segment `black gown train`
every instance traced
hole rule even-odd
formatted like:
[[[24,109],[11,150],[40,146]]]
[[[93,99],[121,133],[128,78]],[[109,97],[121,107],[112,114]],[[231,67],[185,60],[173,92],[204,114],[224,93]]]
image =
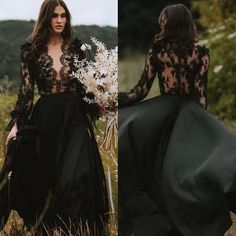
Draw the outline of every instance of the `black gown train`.
[[[119,109],[119,236],[161,236],[170,235],[175,236],[179,235],[186,236],[222,236],[231,225],[230,211],[236,211],[235,197],[236,183],[236,137],[210,114],[207,111],[207,75],[209,63],[209,52],[207,48],[196,45],[180,55],[174,50],[171,44],[160,44],[154,43],[148,54],[144,70],[138,83],[129,93],[119,93],[119,106],[123,109]],[[151,87],[156,74],[158,74],[159,83],[161,95],[139,103],[147,94]]]
[[[7,126],[9,131],[16,120],[18,128],[17,140],[10,140],[7,158],[1,172],[1,180],[3,180],[9,165],[13,171],[9,182],[2,186],[0,193],[0,216],[3,227],[11,209],[17,210],[27,226],[34,226],[42,222],[48,227],[63,226],[65,222],[68,228],[72,222],[72,229],[77,226],[76,230],[86,228],[86,221],[90,227],[90,231],[94,230],[94,234],[105,235],[104,227],[108,219],[108,200],[104,172],[99,152],[93,131],[91,120],[100,113],[96,106],[87,105],[83,100],[85,92],[82,85],[71,74],[75,70],[72,57],[76,56],[81,60],[86,56],[80,48],[83,43],[76,39],[70,43],[65,42],[62,46],[62,54],[60,59],[62,66],[60,72],[61,80],[56,79],[56,72],[53,66],[53,61],[46,47],[42,49],[38,58],[34,60],[26,59],[31,45],[27,43],[22,46],[21,61],[22,80],[15,109],[11,113],[12,119]],[[34,87],[36,82],[40,97],[33,107]]]

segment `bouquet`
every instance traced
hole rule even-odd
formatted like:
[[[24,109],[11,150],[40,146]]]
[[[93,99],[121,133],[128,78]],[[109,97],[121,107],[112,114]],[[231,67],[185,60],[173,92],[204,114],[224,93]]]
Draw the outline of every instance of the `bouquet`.
[[[103,140],[101,146],[108,150],[113,150],[117,147],[118,141],[117,139],[118,129],[117,113],[118,109],[118,64],[117,66],[118,58],[118,47],[108,50],[104,44],[93,37],[91,37],[91,40],[96,47],[96,52],[94,56],[94,60],[89,61],[86,59],[81,60],[80,62],[76,56],[74,62],[77,69],[74,75],[86,88],[86,93],[94,95],[94,98],[86,97],[83,98],[85,102],[90,103],[96,103],[99,105],[101,113],[105,116],[106,124],[106,128],[104,133]],[[86,45],[84,46],[90,50]]]

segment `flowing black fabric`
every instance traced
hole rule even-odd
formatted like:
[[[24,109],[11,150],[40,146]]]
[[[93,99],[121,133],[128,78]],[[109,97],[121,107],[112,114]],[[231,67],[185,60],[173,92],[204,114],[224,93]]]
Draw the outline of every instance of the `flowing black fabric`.
[[[189,96],[165,94],[142,102],[133,106],[119,110],[119,225],[120,235],[149,236],[181,235],[186,236],[222,236],[231,225],[230,211],[236,211],[234,200],[236,189],[236,137],[210,114],[192,100]]]
[[[107,221],[108,203],[104,172],[100,156],[91,123],[84,109],[81,96],[78,93],[72,92],[61,93],[46,95],[39,98],[34,107],[32,115],[28,127],[35,127],[30,131],[26,131],[27,127],[17,134],[16,145],[12,146],[18,150],[14,152],[9,149],[9,153],[13,155],[15,162],[11,178],[0,192],[0,216],[2,218],[9,208],[17,210],[19,214],[24,220],[26,225],[35,225],[42,215],[43,223],[49,227],[60,226],[63,228],[65,223],[69,226],[71,221],[77,228],[86,227],[86,220],[90,227],[90,231],[97,235],[104,235],[104,225]],[[7,199],[9,189],[10,187],[10,203]]]

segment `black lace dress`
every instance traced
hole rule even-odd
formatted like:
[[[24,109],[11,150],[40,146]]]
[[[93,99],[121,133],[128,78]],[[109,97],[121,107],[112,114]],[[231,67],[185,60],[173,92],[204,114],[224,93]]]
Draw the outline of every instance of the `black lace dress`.
[[[119,94],[119,124],[119,225],[120,235],[149,236],[179,235],[188,236],[222,236],[231,225],[229,210],[235,211],[236,209],[233,199],[235,195],[236,185],[236,138],[211,115],[207,111],[207,76],[209,64],[209,52],[207,48],[197,45],[184,51],[178,51],[175,46],[167,43],[159,44],[155,43],[151,48],[148,54],[144,70],[138,83],[130,92]],[[141,102],[149,92],[156,74],[158,74],[160,90],[161,95]]]
[[[10,187],[7,183],[0,191],[0,216],[3,223],[7,220],[9,210],[16,209],[28,226],[38,224],[41,219],[45,225],[50,227],[64,225],[65,222],[68,226],[72,223],[72,228],[76,227],[81,230],[87,224],[91,227],[90,231],[97,230],[97,235],[104,235],[104,225],[107,221],[108,205],[107,193],[104,172],[91,121],[95,116],[99,114],[96,106],[92,107],[84,102],[83,98],[86,93],[82,85],[71,75],[75,68],[73,62],[76,55],[80,61],[86,56],[80,48],[82,44],[77,38],[70,43],[64,42],[61,48],[62,53],[60,58],[61,68],[59,74],[60,79],[56,79],[58,73],[54,68],[54,63],[52,58],[48,53],[47,47],[42,49],[38,58],[33,60],[26,60],[31,44],[27,43],[22,46],[21,61],[22,80],[15,109],[11,113],[12,119],[7,126],[7,130],[11,129],[14,123],[17,122],[18,130],[14,153],[13,170],[10,181]],[[36,82],[40,97],[33,107],[34,87]],[[8,194],[10,190],[10,199]]]

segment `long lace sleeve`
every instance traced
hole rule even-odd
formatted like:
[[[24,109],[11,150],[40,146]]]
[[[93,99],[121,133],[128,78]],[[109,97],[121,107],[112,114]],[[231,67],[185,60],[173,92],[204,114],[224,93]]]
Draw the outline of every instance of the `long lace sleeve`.
[[[26,60],[26,56],[27,50],[23,44],[21,54],[21,79],[20,88],[19,88],[17,101],[14,110],[10,112],[11,118],[11,119],[6,128],[7,131],[10,131],[14,124],[17,123],[18,130],[20,129],[27,123],[33,107],[34,91],[34,80],[30,72],[29,66],[29,62]]]
[[[195,80],[194,91],[194,100],[201,106],[205,109],[207,109],[207,91],[208,73],[209,64],[210,60],[209,51],[207,48],[204,48],[204,52],[201,55],[200,63],[199,66],[199,70]]]
[[[148,53],[146,60],[145,66],[142,74],[136,86],[127,93],[121,92],[119,93],[118,102],[119,108],[132,105],[144,99],[147,95],[152,86],[154,80],[156,76],[156,71],[153,65],[153,63],[154,57],[152,48],[151,48]]]

